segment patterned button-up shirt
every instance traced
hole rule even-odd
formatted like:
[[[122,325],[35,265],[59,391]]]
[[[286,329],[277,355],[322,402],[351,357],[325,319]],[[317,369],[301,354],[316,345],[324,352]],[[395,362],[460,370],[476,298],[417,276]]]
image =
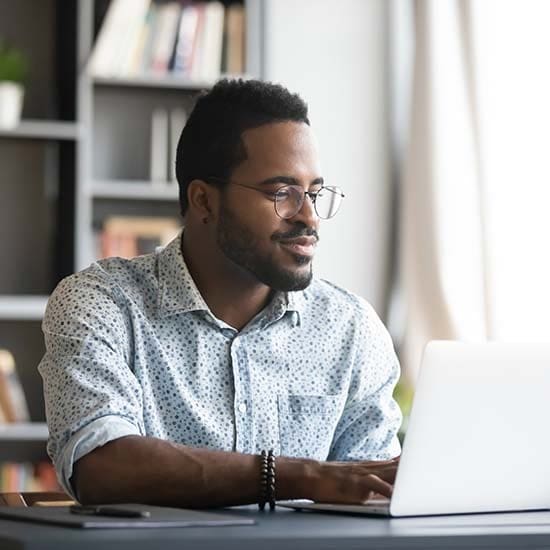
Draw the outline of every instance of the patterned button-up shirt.
[[[274,449],[276,454],[325,460],[377,460],[395,457],[400,451],[396,434],[402,418],[391,394],[399,375],[399,367],[389,335],[371,307],[364,300],[323,280],[314,279],[305,291],[275,293],[268,306],[239,331],[214,316],[190,276],[180,249],[181,235],[162,250],[130,260],[111,258],[94,263],[87,269],[63,280],[50,298],[43,324],[47,351],[39,367],[44,383],[47,419],[50,435],[47,447],[64,489],[74,496],[70,481],[74,463],[82,456],[111,440],[128,435],[152,436],[191,446],[256,454],[262,449]]]

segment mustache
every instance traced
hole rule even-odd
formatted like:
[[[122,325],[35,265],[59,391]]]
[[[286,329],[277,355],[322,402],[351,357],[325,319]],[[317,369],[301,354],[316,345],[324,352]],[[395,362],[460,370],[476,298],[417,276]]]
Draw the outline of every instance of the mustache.
[[[284,240],[302,237],[314,237],[318,243],[319,237],[318,233],[314,228],[303,227],[297,227],[292,229],[288,232],[282,233],[277,232],[272,235],[271,239],[275,241],[280,240]]]

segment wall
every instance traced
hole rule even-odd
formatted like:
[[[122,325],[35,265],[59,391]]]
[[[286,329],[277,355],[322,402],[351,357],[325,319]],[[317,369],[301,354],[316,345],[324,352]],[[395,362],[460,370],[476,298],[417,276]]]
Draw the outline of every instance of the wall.
[[[387,4],[382,0],[266,0],[264,4],[263,24],[264,28],[263,78],[282,83],[301,94],[310,106],[310,119],[318,138],[325,180],[343,188],[347,197],[337,217],[322,224],[321,239],[315,265],[316,273],[367,298],[382,316],[388,284],[390,216],[390,180],[388,111],[389,101],[388,85]]]

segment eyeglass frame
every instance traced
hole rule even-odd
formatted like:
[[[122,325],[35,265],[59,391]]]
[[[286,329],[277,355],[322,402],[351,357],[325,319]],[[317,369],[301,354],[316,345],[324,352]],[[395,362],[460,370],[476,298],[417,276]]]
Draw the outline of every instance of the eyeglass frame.
[[[221,183],[235,185],[257,191],[267,196],[273,197],[274,201],[274,209],[277,215],[282,219],[289,219],[295,216],[302,208],[307,195],[310,198],[316,214],[321,219],[330,219],[338,213],[338,209],[334,214],[328,218],[321,217],[317,211],[316,204],[317,195],[324,189],[339,195],[343,199],[345,196],[341,189],[335,186],[325,186],[323,181],[320,185],[322,186],[317,192],[303,191],[302,198],[299,208],[291,215],[287,217],[281,216],[277,210],[276,206],[277,202],[276,195],[283,189],[289,187],[294,188],[298,186],[298,184],[284,183],[275,191],[268,191],[252,185],[248,185],[215,176],[208,176],[203,179],[209,184],[211,179]]]

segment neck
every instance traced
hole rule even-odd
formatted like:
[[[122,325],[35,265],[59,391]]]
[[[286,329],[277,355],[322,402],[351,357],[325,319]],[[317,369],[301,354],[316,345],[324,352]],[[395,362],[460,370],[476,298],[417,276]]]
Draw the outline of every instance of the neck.
[[[189,271],[198,289],[209,308],[215,316],[239,331],[270,302],[272,291],[269,287],[259,282],[250,274],[232,262],[215,246],[204,238],[204,233],[186,228],[183,233],[182,246],[182,253]],[[209,253],[205,254],[206,249]]]

